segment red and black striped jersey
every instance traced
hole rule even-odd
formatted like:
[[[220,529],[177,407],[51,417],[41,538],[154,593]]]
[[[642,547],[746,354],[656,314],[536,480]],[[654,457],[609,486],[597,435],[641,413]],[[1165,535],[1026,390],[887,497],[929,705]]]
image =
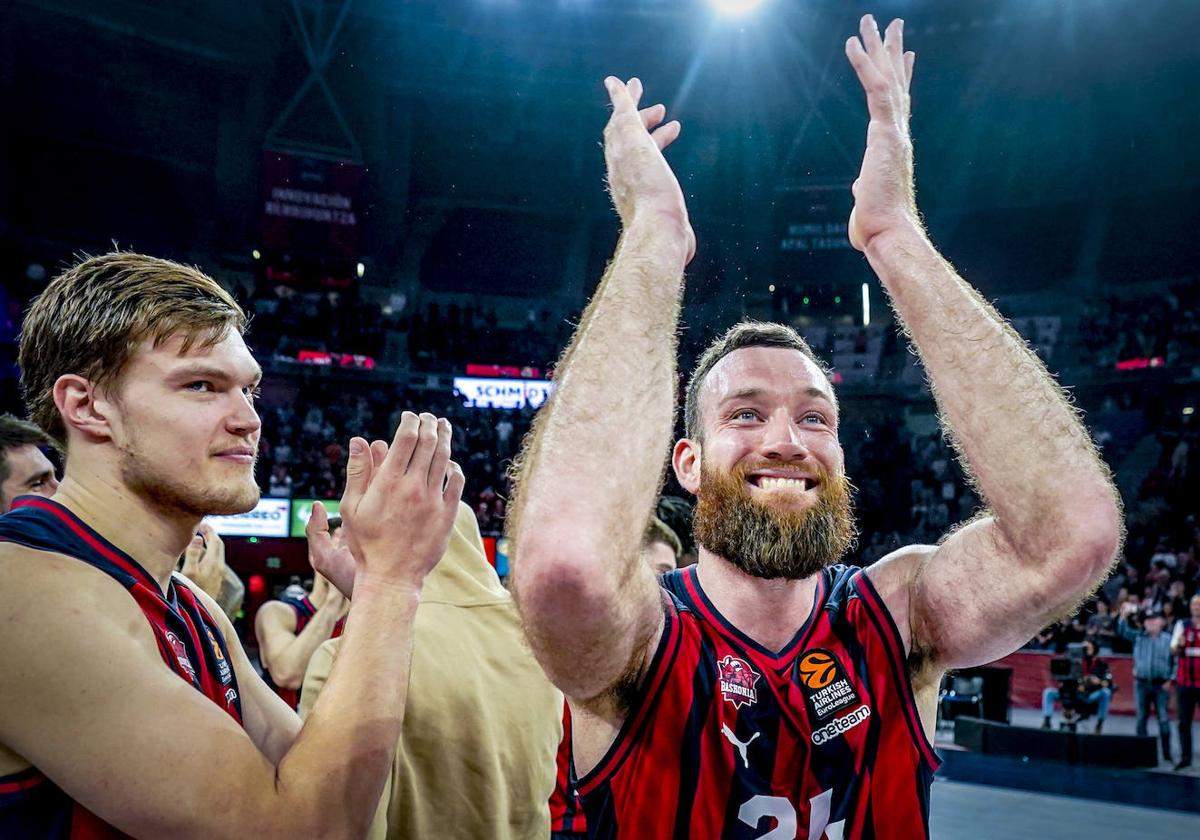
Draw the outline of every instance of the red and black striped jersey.
[[[300,597],[290,594],[285,591],[277,600],[292,609],[296,615],[296,622],[294,634],[298,636],[307,626],[317,609],[307,594]],[[263,678],[267,685],[295,710],[299,710],[300,689],[285,688],[276,684],[271,677],[268,669],[262,668]],[[343,633],[345,622],[345,617],[341,617],[335,624],[330,638],[337,638]]]
[[[662,638],[618,736],[598,765],[578,781],[591,838],[691,838],[695,840],[781,840],[785,838],[928,838],[929,791],[938,760],[922,729],[907,671],[901,636],[873,585],[860,569],[842,566],[827,568],[818,579],[811,616],[787,646],[775,653],[758,644],[721,616],[700,587],[695,566],[664,575],[666,621]]]
[[[42,497],[21,497],[14,501],[12,511],[0,518],[0,540],[71,557],[99,569],[123,585],[141,609],[153,631],[164,664],[241,724],[242,714],[238,686],[226,642],[217,623],[188,587],[171,580],[165,596],[158,584],[143,567],[61,505]],[[34,766],[15,774],[0,778],[0,837],[43,838],[64,838],[96,840],[126,836],[73,800]]]
[[[1180,638],[1181,646],[1178,658],[1176,681],[1179,686],[1194,688],[1200,688],[1200,629],[1190,620],[1183,625]]]
[[[560,743],[556,759],[557,772],[555,787],[550,799],[551,831],[560,834],[578,834],[582,835],[586,833],[586,819],[576,789],[576,782],[572,757],[571,719],[568,705],[564,701],[563,737]]]

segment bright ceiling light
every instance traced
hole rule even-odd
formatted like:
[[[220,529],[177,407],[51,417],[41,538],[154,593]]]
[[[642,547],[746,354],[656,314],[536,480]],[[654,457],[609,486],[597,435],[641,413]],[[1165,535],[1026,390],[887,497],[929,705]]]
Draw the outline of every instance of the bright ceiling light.
[[[739,16],[747,14],[751,12],[763,4],[763,0],[710,0],[713,7],[720,14],[728,16]]]

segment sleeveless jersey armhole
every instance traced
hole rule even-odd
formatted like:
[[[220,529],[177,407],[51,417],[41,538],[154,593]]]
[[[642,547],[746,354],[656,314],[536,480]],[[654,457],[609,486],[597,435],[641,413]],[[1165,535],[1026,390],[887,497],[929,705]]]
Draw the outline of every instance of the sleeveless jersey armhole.
[[[889,670],[904,710],[904,716],[912,741],[928,770],[932,773],[940,766],[941,761],[926,735],[922,725],[911,682],[908,676],[907,665],[902,638],[893,617],[864,570],[854,575],[853,584],[864,610],[881,641],[889,662]]]
[[[662,634],[647,671],[643,688],[640,692],[612,744],[596,766],[578,780],[577,791],[580,796],[584,796],[614,776],[637,743],[662,691],[679,649],[682,635],[682,626],[680,618],[680,605],[675,596],[663,589],[664,623]]]

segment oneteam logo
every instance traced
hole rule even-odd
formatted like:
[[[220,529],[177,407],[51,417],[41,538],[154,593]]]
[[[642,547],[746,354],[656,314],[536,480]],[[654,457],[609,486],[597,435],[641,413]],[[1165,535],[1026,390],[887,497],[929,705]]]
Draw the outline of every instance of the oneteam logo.
[[[824,726],[814,731],[811,737],[812,743],[819,746],[837,736],[842,735],[868,719],[871,713],[869,707],[864,704],[843,717],[837,718]]]

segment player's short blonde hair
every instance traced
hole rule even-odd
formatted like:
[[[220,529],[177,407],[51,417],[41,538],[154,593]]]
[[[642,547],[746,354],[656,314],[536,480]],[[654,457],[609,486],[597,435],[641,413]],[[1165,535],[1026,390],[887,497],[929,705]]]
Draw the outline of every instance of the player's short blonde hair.
[[[789,325],[769,322],[743,321],[730,328],[708,346],[700,357],[688,381],[685,398],[685,437],[699,441],[703,436],[700,419],[699,394],[706,376],[720,360],[736,350],[752,347],[777,347],[795,350],[810,359],[828,376],[829,368],[815,354],[801,335]]]
[[[184,335],[184,352],[199,343],[201,347],[216,345],[234,329],[241,335],[247,324],[245,313],[221,286],[200,270],[168,260],[127,252],[115,252],[83,259],[56,276],[34,302],[26,316],[20,338],[19,357],[22,391],[31,419],[64,447],[66,443],[66,427],[53,399],[54,384],[62,375],[75,374],[107,388],[117,384],[138,345],[149,338],[156,347],[177,334]]]

